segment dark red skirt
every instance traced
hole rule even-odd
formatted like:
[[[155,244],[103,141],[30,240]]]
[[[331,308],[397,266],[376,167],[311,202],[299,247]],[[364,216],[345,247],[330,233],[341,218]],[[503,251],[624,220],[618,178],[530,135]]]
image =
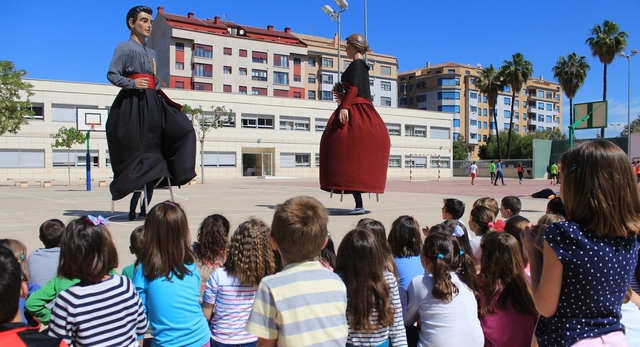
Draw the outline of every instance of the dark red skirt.
[[[333,113],[323,133],[320,144],[320,186],[322,190],[348,193],[359,192],[384,193],[386,183],[390,146],[390,140],[386,126],[384,122],[370,101],[359,96],[349,109],[349,122],[345,126],[339,121],[339,109]]]

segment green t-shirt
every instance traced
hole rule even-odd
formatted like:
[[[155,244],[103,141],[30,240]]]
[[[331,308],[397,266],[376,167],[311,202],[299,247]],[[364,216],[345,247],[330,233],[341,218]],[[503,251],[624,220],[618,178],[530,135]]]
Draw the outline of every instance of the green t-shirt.
[[[490,163],[490,173],[495,173],[496,171],[496,164],[494,163]]]
[[[558,167],[555,163],[553,164],[552,164],[550,168],[551,174],[556,175],[557,175],[558,171]]]

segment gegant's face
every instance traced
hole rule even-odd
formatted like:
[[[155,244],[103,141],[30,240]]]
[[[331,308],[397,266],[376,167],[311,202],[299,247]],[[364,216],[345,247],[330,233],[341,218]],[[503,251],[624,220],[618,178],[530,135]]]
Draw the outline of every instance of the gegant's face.
[[[144,12],[140,12],[136,21],[131,27],[132,20],[129,21],[130,27],[133,33],[137,35],[141,35],[147,38],[149,37],[152,29],[153,20],[150,14]]]

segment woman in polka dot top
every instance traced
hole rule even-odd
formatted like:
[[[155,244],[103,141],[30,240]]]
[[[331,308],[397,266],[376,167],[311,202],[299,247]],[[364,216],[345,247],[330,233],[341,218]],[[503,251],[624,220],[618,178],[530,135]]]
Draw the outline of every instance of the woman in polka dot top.
[[[552,224],[539,235],[534,235],[526,228],[523,237],[525,251],[529,254],[533,294],[536,308],[541,315],[535,333],[539,346],[627,346],[624,334],[624,326],[620,323],[622,301],[631,281],[638,258],[638,242],[636,237],[640,232],[640,199],[635,177],[628,163],[626,154],[617,146],[607,140],[596,140],[581,144],[566,152],[562,158],[562,178],[561,194],[567,214],[567,221]]]

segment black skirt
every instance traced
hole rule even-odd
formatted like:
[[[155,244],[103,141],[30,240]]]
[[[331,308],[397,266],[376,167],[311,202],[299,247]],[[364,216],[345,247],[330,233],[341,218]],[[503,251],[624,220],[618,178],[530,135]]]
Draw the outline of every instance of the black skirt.
[[[106,126],[107,139],[111,164],[114,175],[110,188],[113,200],[119,200],[148,182],[167,177],[171,178],[171,184],[180,186],[187,183],[196,176],[195,169],[196,141],[194,129],[191,122],[185,114],[169,104],[153,89],[138,90],[134,89],[122,89],[112,104]],[[159,185],[167,185],[166,179]]]

